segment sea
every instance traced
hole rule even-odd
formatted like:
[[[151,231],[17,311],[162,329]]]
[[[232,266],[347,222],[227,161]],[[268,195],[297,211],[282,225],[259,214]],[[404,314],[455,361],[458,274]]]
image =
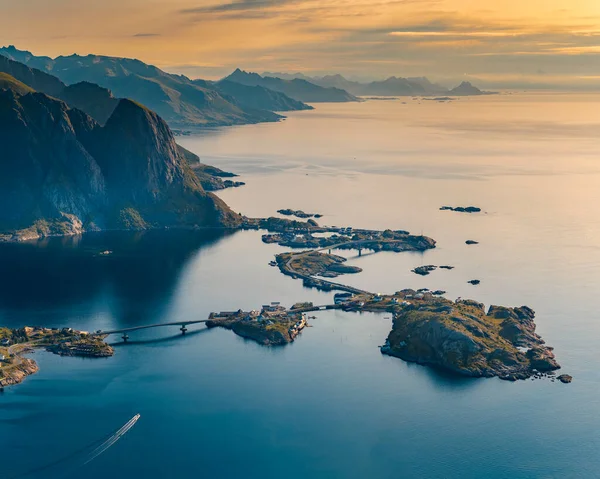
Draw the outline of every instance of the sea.
[[[344,282],[373,292],[390,293],[406,288],[442,289],[450,299],[471,298],[489,305],[528,306],[535,310],[537,328],[573,382],[567,385],[547,379],[510,382],[494,379],[461,378],[379,353],[391,327],[390,314],[319,312],[293,344],[267,348],[225,330],[193,325],[184,337],[176,327],[133,332],[129,344],[110,336],[116,355],[103,359],[63,358],[39,350],[32,354],[41,371],[0,394],[0,477],[67,478],[327,478],[600,478],[600,95],[518,91],[447,102],[407,98],[338,104],[317,104],[315,110],[289,113],[283,122],[213,129],[178,138],[180,144],[200,155],[201,161],[238,174],[246,186],[217,193],[236,211],[252,217],[277,216],[277,209],[291,208],[324,215],[319,221],[327,225],[406,230],[435,238],[438,248],[422,253],[341,253],[364,272],[343,277]],[[284,247],[262,244],[260,231],[232,232],[211,230],[92,234],[0,247],[0,324],[11,327],[41,325],[90,331],[206,318],[211,311],[252,309],[276,300],[288,306],[298,301],[331,302],[332,294],[309,289],[268,264]],[[422,277],[411,272],[417,265],[454,265]],[[483,209],[477,215],[439,210],[440,206],[473,206]],[[115,433],[138,413],[141,418],[121,436]],[[101,444],[110,445],[88,463]]]

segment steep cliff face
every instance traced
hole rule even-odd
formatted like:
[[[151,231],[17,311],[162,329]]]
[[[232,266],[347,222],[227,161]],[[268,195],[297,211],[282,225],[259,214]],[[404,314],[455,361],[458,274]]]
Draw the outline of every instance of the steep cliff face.
[[[121,100],[105,127],[85,137],[84,143],[97,160],[105,176],[107,184],[107,194],[117,216],[111,216],[111,222],[119,222],[136,210],[145,223],[176,225],[201,224],[205,226],[234,225],[238,220],[218,198],[205,192],[183,156],[168,126],[157,114],[130,100]]]
[[[10,89],[0,91],[0,142],[3,146],[0,162],[0,233],[5,238],[24,239],[55,234],[71,234],[93,229],[122,228],[142,228],[172,226],[234,226],[239,220],[222,201],[204,191],[180,152],[168,127],[156,114],[129,100],[122,99],[104,127],[79,110],[70,108],[64,103],[37,92],[23,94]]]
[[[68,215],[73,215],[83,222],[88,221],[93,212],[102,209],[105,202],[105,181],[99,166],[79,141],[73,124],[78,122],[79,118],[70,116],[71,111],[65,104],[40,93],[31,93],[21,96],[10,90],[0,91],[0,142],[3,146],[0,164],[0,223],[4,230],[18,230],[28,228],[39,223],[42,228],[44,223],[66,223],[65,228],[72,223],[75,233],[79,223]]]

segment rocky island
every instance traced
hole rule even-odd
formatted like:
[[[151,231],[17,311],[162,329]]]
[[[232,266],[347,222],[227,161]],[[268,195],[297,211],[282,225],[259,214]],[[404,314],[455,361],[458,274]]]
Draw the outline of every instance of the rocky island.
[[[298,335],[307,325],[306,319],[303,313],[287,309],[276,302],[262,307],[261,311],[256,311],[245,312],[241,310],[234,312],[211,313],[209,320],[205,325],[209,328],[220,327],[231,330],[236,334],[244,338],[252,340],[264,345],[277,346],[283,345],[293,342]]]
[[[313,251],[308,253],[283,253],[276,256],[276,260],[277,264],[285,274],[291,274],[303,276],[319,276],[327,278],[333,278],[345,274],[361,273],[362,269],[358,267],[343,264],[348,260],[340,256]]]
[[[262,242],[269,244],[278,244],[282,246],[293,248],[328,249],[326,248],[345,249],[403,252],[408,251],[423,251],[434,248],[436,244],[435,240],[424,235],[417,236],[403,230],[374,230],[320,226],[313,221],[303,222],[277,218],[267,218],[269,219],[252,220],[246,219],[243,228],[265,229],[270,233],[262,235]],[[315,236],[321,233],[330,233],[330,236]]]
[[[394,308],[393,327],[385,343],[381,348],[382,353],[409,361],[436,367],[465,376],[480,377],[497,377],[507,380],[526,379],[539,374],[551,372],[560,368],[554,357],[552,348],[545,345],[541,337],[535,333],[534,311],[525,306],[514,308],[492,306],[486,311],[483,304],[470,300],[459,300],[455,302],[427,294],[417,298],[413,291],[401,292],[402,301]]]

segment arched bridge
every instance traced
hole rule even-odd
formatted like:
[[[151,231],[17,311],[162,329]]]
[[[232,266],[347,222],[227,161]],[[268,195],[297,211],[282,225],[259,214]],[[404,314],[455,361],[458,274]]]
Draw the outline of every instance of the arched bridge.
[[[102,330],[89,334],[92,336],[106,336],[114,334],[123,334],[122,338],[126,341],[129,339],[128,333],[135,331],[146,329],[156,328],[160,327],[179,326],[182,333],[185,334],[187,331],[187,326],[195,324],[205,323],[209,320],[204,320],[180,321],[175,322],[161,323],[119,329],[103,331]]]

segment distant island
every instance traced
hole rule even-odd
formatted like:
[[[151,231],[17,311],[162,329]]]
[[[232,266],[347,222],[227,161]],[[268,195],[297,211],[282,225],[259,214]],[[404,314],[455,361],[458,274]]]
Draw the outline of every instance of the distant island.
[[[405,78],[393,76],[384,80],[368,82],[351,81],[339,74],[322,76],[309,76],[299,73],[292,74],[267,72],[263,75],[289,81],[300,80],[311,82],[322,87],[343,89],[356,96],[369,97],[382,97],[405,96],[418,97],[423,96],[436,97],[475,96],[495,94],[496,92],[482,91],[467,80],[453,88],[447,88],[431,81],[425,77],[413,77]]]

